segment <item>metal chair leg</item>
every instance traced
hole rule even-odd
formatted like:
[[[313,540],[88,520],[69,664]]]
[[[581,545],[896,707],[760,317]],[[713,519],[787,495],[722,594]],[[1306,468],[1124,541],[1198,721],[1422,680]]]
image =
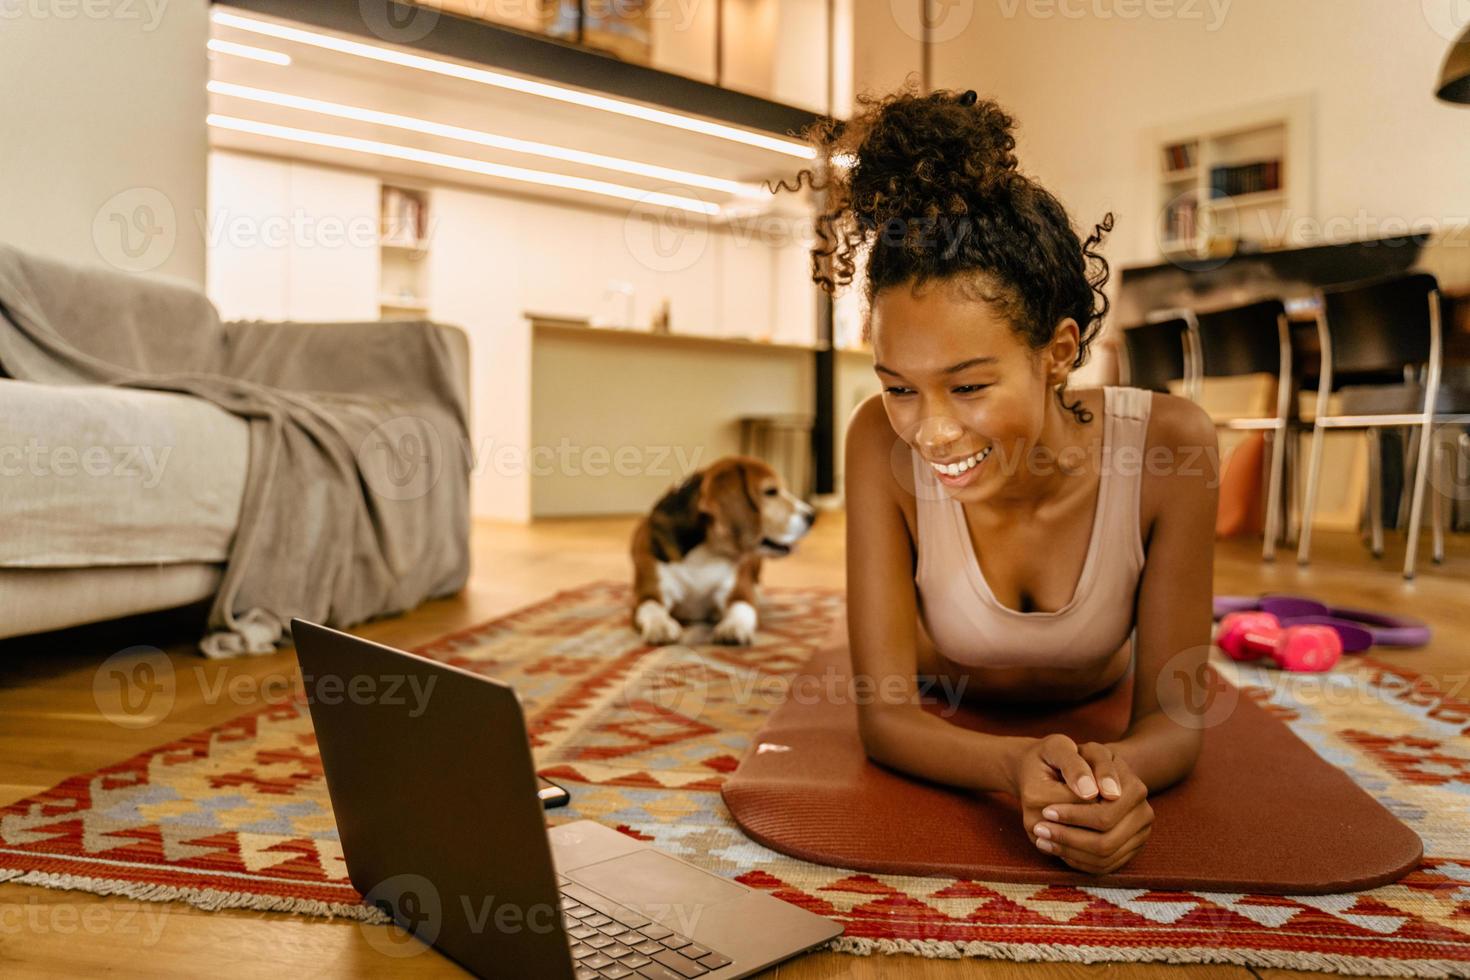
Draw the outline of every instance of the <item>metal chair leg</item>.
[[[1431,513],[1432,535],[1432,562],[1437,565],[1442,564],[1445,557],[1445,520],[1447,508],[1443,488],[1445,484],[1445,464],[1448,458],[1446,445],[1437,432],[1433,438],[1432,461],[1434,477],[1433,486],[1429,491],[1432,495]]]
[[[1294,429],[1289,429],[1282,435],[1285,442],[1285,472],[1283,476],[1283,494],[1284,542],[1293,546],[1298,540],[1298,519],[1300,511],[1300,433]]]
[[[1305,565],[1309,563],[1312,526],[1317,495],[1319,487],[1324,431],[1320,423],[1314,424],[1308,469],[1307,485],[1302,508],[1298,552],[1298,564]]]
[[[1370,537],[1370,549],[1374,558],[1381,558],[1384,552],[1383,535],[1383,486],[1381,433],[1375,429],[1370,429],[1365,432],[1368,442],[1369,482],[1368,488]]]
[[[1412,438],[1412,428],[1395,428],[1402,442],[1401,449],[1401,458],[1402,462],[1399,497],[1395,520],[1395,530],[1404,528],[1409,518],[1412,502],[1410,475],[1417,472],[1419,453],[1419,440]]]
[[[1420,437],[1417,441],[1418,447],[1418,458],[1415,470],[1413,495],[1411,504],[1406,553],[1403,573],[1404,579],[1412,579],[1414,575],[1418,541],[1423,514],[1424,494],[1429,470],[1431,449],[1430,444],[1433,426],[1429,424],[1420,424]]]
[[[1274,562],[1278,538],[1282,527],[1282,477],[1285,443],[1289,435],[1289,429],[1285,427],[1269,431],[1269,436],[1272,443],[1272,456],[1270,469],[1266,519],[1264,532],[1263,561]]]

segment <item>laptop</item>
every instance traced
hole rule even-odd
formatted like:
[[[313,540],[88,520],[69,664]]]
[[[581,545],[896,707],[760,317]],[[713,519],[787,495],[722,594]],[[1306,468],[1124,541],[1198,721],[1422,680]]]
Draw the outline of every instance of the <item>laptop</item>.
[[[403,928],[480,976],[623,980],[723,980],[752,974],[842,934],[839,924],[695,866],[593,821],[580,820],[547,829],[521,705],[511,686],[296,618],[292,630],[346,866],[353,886]]]

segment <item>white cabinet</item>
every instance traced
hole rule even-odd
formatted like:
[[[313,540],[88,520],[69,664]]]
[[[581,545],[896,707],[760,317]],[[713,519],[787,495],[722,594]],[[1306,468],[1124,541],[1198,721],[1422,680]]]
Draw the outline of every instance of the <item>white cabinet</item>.
[[[225,319],[287,319],[313,321],[378,319],[379,262],[378,233],[379,181],[373,177],[300,163],[215,150],[209,156],[208,213],[202,225],[207,252],[207,291]]]

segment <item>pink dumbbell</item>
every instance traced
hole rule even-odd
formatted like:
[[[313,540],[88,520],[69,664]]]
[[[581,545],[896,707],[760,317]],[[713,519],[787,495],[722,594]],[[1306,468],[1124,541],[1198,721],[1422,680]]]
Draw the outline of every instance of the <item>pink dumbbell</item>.
[[[1283,670],[1298,672],[1320,672],[1329,670],[1342,656],[1342,639],[1332,627],[1317,625],[1305,625],[1282,628],[1275,614],[1260,612],[1240,612],[1227,615],[1220,624],[1215,643],[1229,656],[1236,661],[1251,661],[1267,655]]]

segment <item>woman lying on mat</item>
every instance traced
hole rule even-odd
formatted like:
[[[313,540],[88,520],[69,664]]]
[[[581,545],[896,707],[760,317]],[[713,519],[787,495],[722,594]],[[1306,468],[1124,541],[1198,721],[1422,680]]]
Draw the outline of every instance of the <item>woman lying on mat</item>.
[[[1184,685],[1202,678],[1210,638],[1217,439],[1209,416],[1189,400],[1127,387],[1066,391],[1069,374],[1083,365],[1106,312],[1107,265],[1096,250],[1112,223],[1111,214],[1082,242],[1056,198],[1017,170],[1011,119],[999,106],[970,92],[903,93],[862,101],[862,111],[841,131],[817,130],[821,154],[839,158],[827,181],[813,276],[829,291],[850,282],[860,261],[875,371],[883,388],[854,411],[846,439],[849,631],[854,677],[945,675],[969,697],[1034,702],[1080,701],[1111,687],[1126,675],[1135,654],[1131,724],[1116,742],[1078,744],[1060,732],[1037,740],[967,731],[923,710],[914,696],[860,707],[860,733],[873,760],[932,781],[1016,795],[1034,845],[1079,870],[1106,874],[1129,862],[1149,838],[1153,814],[1147,798],[1189,774],[1201,745],[1200,710]]]

